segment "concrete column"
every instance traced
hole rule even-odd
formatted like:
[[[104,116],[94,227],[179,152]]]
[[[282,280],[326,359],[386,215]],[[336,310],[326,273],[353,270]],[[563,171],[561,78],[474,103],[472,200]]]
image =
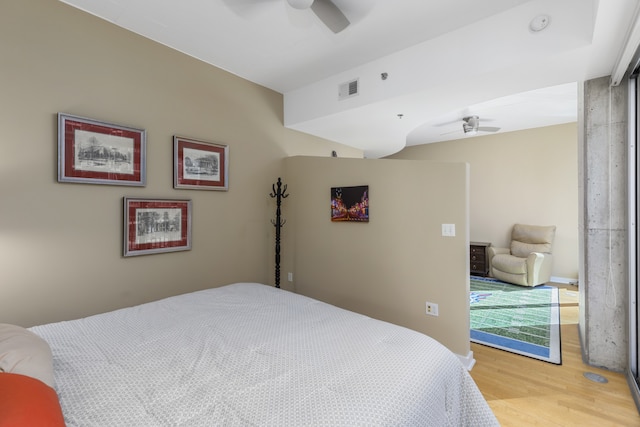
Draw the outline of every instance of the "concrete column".
[[[580,177],[580,228],[581,258],[579,291],[580,297],[580,314],[579,327],[585,363],[615,371],[625,371],[628,361],[627,318],[628,286],[626,253],[627,243],[627,99],[627,83],[611,88],[609,76],[584,82],[581,117],[583,127],[580,133],[579,165]]]

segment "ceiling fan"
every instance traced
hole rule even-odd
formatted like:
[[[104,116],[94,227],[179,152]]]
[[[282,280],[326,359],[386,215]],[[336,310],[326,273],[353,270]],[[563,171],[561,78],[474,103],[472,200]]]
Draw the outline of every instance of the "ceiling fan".
[[[462,129],[465,135],[474,135],[480,132],[497,132],[502,128],[496,127],[490,127],[480,126],[480,119],[478,115],[470,115],[462,117]],[[448,122],[435,125],[437,126],[449,125],[448,124],[457,122],[461,119],[459,119],[452,122]],[[459,130],[447,132],[440,135],[443,135],[455,133],[459,132]]]
[[[335,33],[339,33],[340,32],[350,25],[350,22],[338,7],[330,0],[286,0],[291,7],[298,9],[311,9],[320,20],[331,30]]]
[[[498,127],[479,127],[480,121],[479,116],[474,115],[472,116],[467,116],[463,118],[463,130],[465,134],[474,134],[480,131],[485,132],[496,132],[501,129]]]
[[[331,0],[223,0],[226,5],[237,14],[244,15],[249,11],[258,7],[277,2],[281,2],[286,4],[295,9],[302,10],[311,10],[322,22],[327,27],[334,33],[338,33],[347,28],[350,24],[349,20],[335,3]]]

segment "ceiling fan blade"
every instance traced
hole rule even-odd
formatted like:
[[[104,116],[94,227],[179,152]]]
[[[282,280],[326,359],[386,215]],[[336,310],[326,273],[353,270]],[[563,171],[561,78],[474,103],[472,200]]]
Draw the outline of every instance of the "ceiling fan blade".
[[[232,12],[241,17],[245,18],[254,15],[259,14],[260,12],[272,7],[274,3],[281,0],[222,0],[225,4]]]
[[[444,133],[440,133],[441,137],[443,135],[448,135],[456,133],[463,133],[463,130],[461,129],[457,129],[457,130],[445,132]]]
[[[338,33],[345,29],[350,23],[350,22],[338,7],[330,0],[314,0],[311,6],[311,9],[326,26],[335,33]]]
[[[458,118],[458,119],[446,121],[447,122],[442,122],[434,124],[433,126],[438,127],[447,126],[452,124],[461,122],[462,120],[462,118]]]
[[[496,132],[500,130],[502,128],[496,127],[478,127],[477,131],[492,132]]]

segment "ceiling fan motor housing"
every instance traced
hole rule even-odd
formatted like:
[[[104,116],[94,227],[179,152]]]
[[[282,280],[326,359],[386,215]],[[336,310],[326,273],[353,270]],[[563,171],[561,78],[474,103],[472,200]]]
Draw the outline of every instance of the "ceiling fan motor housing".
[[[463,129],[465,133],[477,132],[478,131],[479,123],[479,117],[477,116],[470,116],[462,118],[464,122],[463,125]]]

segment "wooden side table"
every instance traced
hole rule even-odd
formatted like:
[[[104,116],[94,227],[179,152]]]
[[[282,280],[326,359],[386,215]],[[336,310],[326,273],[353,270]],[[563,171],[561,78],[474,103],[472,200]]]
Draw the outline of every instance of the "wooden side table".
[[[489,262],[487,254],[487,248],[492,244],[487,242],[470,242],[470,274],[478,276],[488,276],[489,272]]]

